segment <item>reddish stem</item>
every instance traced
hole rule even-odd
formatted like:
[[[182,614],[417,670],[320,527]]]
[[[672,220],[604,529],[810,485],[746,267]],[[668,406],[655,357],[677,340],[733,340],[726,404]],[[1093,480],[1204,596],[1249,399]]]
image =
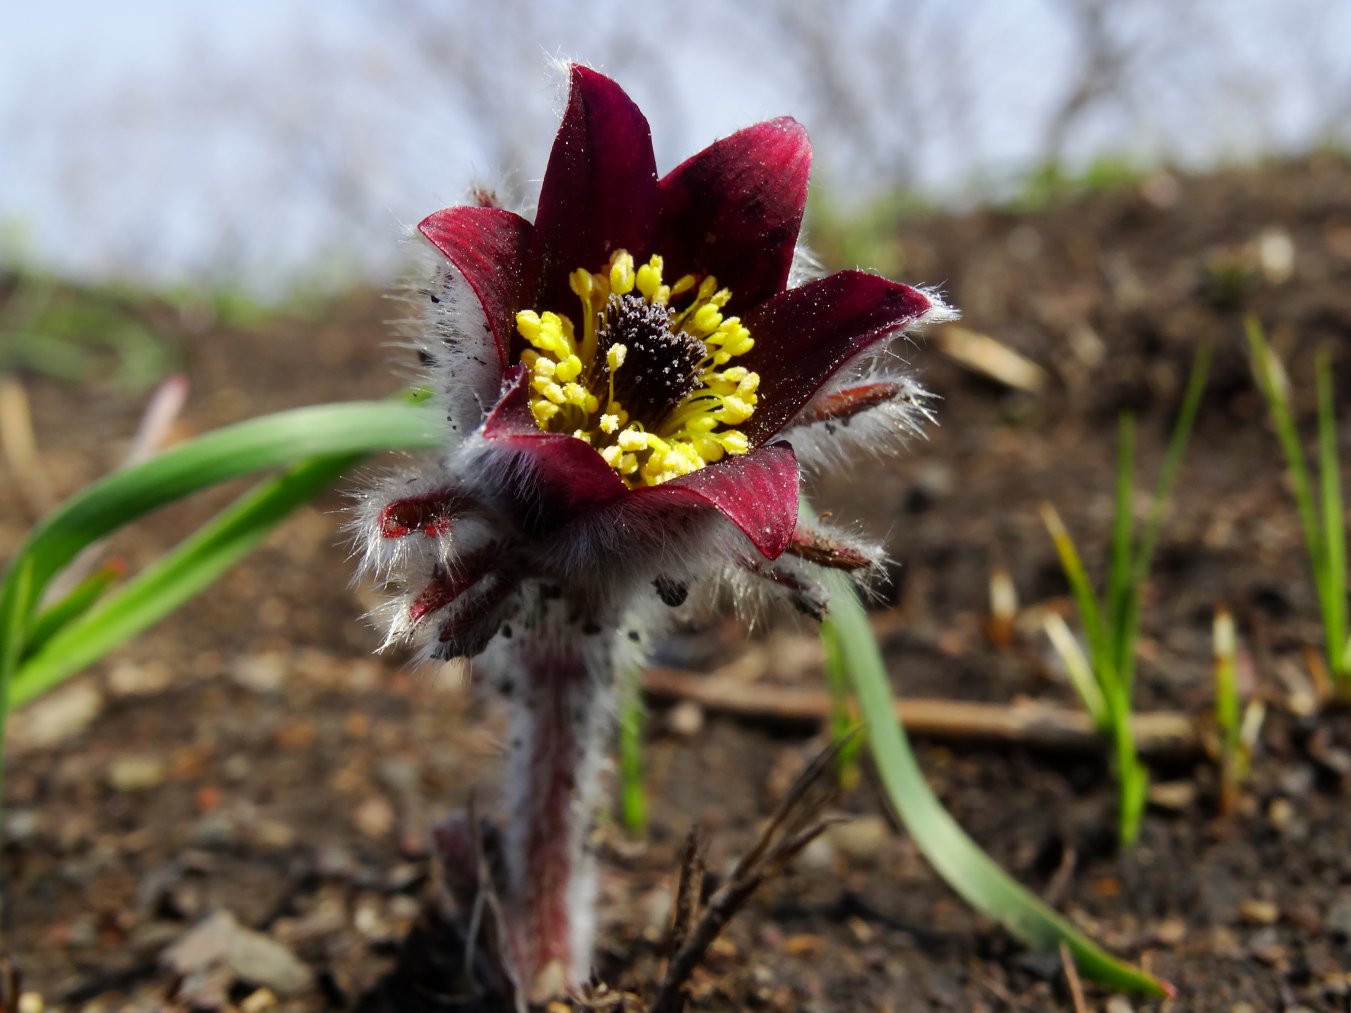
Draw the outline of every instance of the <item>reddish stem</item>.
[[[598,775],[612,708],[608,699],[613,684],[609,637],[568,626],[525,633],[519,640],[516,655],[520,668],[518,684],[507,691],[510,698],[509,816],[504,839],[506,881],[503,901],[512,953],[521,987],[531,998],[545,998],[562,988],[577,988],[588,976],[594,928],[595,868],[585,841],[592,825],[598,793]]]

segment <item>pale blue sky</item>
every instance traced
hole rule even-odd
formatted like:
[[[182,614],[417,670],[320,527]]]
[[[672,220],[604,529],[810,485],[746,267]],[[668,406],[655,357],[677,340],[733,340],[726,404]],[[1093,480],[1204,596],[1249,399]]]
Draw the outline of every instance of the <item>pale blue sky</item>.
[[[225,5],[146,0],[36,4],[7,0],[0,55],[0,221],[17,224],[23,256],[79,276],[134,275],[164,280],[225,278],[278,288],[318,263],[387,273],[400,258],[399,226],[460,197],[472,180],[507,175],[527,194],[547,152],[558,95],[548,56],[577,57],[615,74],[649,113],[663,167],[741,125],[785,112],[805,120],[816,142],[818,175],[842,193],[866,193],[900,181],[955,195],[974,179],[1003,179],[1041,157],[1053,116],[1074,88],[1085,52],[1063,0],[842,0],[816,31],[785,26],[763,10],[812,10],[807,5],[636,4],[591,0],[561,5],[527,0],[451,0],[427,5],[389,0],[241,0]],[[1081,161],[1102,150],[1196,164],[1312,145],[1351,119],[1351,5],[1337,0],[1121,0],[1113,6],[1112,33],[1131,62],[1125,85],[1097,103],[1065,136],[1065,154]]]

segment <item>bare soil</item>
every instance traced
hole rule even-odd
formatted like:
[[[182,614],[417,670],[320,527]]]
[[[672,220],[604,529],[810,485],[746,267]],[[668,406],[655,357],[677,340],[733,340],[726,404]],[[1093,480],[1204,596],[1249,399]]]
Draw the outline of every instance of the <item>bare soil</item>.
[[[1108,538],[1116,416],[1137,413],[1140,487],[1152,484],[1195,347],[1214,346],[1214,372],[1149,584],[1140,645],[1139,706],[1205,717],[1211,705],[1210,619],[1222,601],[1239,617],[1245,687],[1269,705],[1252,775],[1233,813],[1219,813],[1217,771],[1206,756],[1154,767],[1158,795],[1135,848],[1115,846],[1113,781],[1103,756],[955,741],[919,743],[923,767],[949,809],[1002,866],[1115,950],[1175,982],[1180,998],[1135,1010],[1351,1010],[1351,712],[1318,706],[1307,657],[1321,637],[1296,514],[1244,353],[1242,315],[1257,313],[1284,354],[1308,432],[1314,350],[1331,346],[1342,412],[1342,447],[1351,445],[1351,162],[1330,156],[1191,179],[1162,174],[1030,213],[992,211],[898,223],[895,234],[905,280],[944,286],[970,330],[994,337],[1046,371],[1039,393],[1013,389],[952,360],[941,335],[920,338],[909,358],[939,400],[939,425],[900,461],[863,461],[816,492],[819,504],[886,536],[897,566],[876,618],[898,694],[998,702],[1029,698],[1073,703],[1035,620],[1039,609],[1071,610],[1038,504],[1053,501],[1096,570]],[[424,913],[437,892],[427,848],[428,825],[475,794],[483,805],[494,799],[501,724],[457,669],[410,673],[398,655],[372,656],[377,636],[358,619],[373,600],[350,583],[339,493],[288,522],[257,554],[180,613],[15,719],[5,761],[4,920],[11,963],[50,1009],[351,1009],[468,1009],[418,942],[437,930]],[[1029,953],[955,897],[890,820],[869,773],[837,805],[855,817],[762,891],[696,975],[694,1008],[704,1010],[1072,1010],[1059,958]],[[660,973],[660,938],[678,846],[692,821],[710,832],[715,873],[740,853],[822,737],[778,722],[659,705],[650,724],[651,837],[642,843],[604,826],[600,976],[642,994]],[[290,405],[387,394],[398,380],[385,320],[397,311],[376,293],[354,293],[312,318],[281,317],[244,329],[154,304],[136,310],[170,345],[194,385],[182,436]],[[118,464],[142,400],[96,375],[83,384],[24,375],[45,476],[61,496]],[[756,633],[766,688],[817,684],[820,659],[806,630],[787,622]],[[118,538],[111,551],[135,569],[230,498],[224,491],[168,511]],[[989,579],[996,567],[1010,573],[1024,611],[1011,644],[999,647],[986,636]],[[32,522],[31,479],[0,468],[0,547],[9,552]],[[165,954],[210,916],[246,940],[223,966]],[[708,667],[734,658],[745,636],[726,624],[680,639],[667,659]],[[1110,995],[1089,985],[1089,1007],[1106,1008]]]

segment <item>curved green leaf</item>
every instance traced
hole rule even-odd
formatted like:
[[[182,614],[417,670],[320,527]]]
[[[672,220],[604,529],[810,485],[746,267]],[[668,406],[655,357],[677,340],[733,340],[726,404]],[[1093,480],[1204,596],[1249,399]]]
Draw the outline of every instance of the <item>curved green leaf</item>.
[[[827,647],[849,673],[859,700],[870,746],[889,800],[923,854],[944,880],[971,905],[1002,924],[1014,935],[1032,948],[1054,953],[1063,941],[1084,974],[1110,987],[1162,998],[1174,995],[1173,986],[1111,956],[1050,907],[1023,888],[986,855],[946,811],[926,781],[895,714],[891,689],[874,637],[847,576],[831,572],[832,605],[821,631]]]

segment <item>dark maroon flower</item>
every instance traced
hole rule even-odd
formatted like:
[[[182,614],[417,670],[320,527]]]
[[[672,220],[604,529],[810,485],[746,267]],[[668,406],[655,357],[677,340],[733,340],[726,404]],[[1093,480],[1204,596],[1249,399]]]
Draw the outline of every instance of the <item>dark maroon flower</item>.
[[[505,902],[512,953],[527,984],[556,962],[566,983],[579,981],[589,954],[590,929],[574,920],[589,909],[579,850],[546,855],[539,843],[550,834],[580,846],[577,813],[588,808],[613,667],[644,644],[665,613],[730,582],[737,601],[758,590],[817,615],[826,605],[814,575],[819,566],[860,569],[879,559],[877,548],[798,521],[800,468],[886,445],[923,418],[922,392],[896,368],[887,338],[949,313],[935,295],[856,270],[809,280],[797,244],[808,187],[810,148],[804,129],[789,117],[761,123],[722,139],[659,178],[646,119],[615,82],[585,67],[573,66],[569,99],[545,174],[534,221],[486,202],[434,212],[418,228],[442,257],[411,336],[431,372],[430,385],[448,425],[445,452],[372,492],[359,523],[365,564],[398,591],[387,611],[390,640],[418,639],[432,657],[474,656],[490,681],[529,705],[513,723],[521,811],[507,822]],[[575,786],[561,802],[549,793],[563,782]]]

